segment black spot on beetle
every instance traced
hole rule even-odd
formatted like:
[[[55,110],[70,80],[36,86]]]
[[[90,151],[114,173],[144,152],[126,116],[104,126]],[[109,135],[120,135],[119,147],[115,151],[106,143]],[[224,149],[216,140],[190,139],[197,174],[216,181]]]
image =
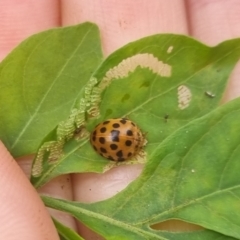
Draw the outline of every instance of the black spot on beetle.
[[[107,150],[106,149],[101,147],[100,150],[102,153],[107,153]]]
[[[105,143],[105,138],[104,137],[100,137],[99,140],[100,143],[103,144]]]
[[[127,120],[124,118],[123,118],[119,121],[123,124],[126,124]]]
[[[120,131],[116,130],[112,130],[111,133],[111,138],[113,142],[119,142],[119,137]]]
[[[116,153],[117,157],[122,158],[123,157],[123,153],[122,150],[120,150]]]
[[[115,160],[110,156],[106,157],[110,160]]]
[[[115,150],[119,147],[115,144],[110,144],[110,145],[111,150]]]
[[[106,120],[108,121],[104,121],[103,124],[104,125],[108,124],[110,121]]]
[[[107,132],[105,131],[107,130],[106,127],[102,127],[100,130],[101,133]]]
[[[120,126],[120,124],[116,123],[115,122],[112,126],[114,127],[112,128],[119,128]]]
[[[127,130],[126,134],[129,136],[133,136],[133,134],[132,130]]]
[[[132,141],[130,140],[126,140],[125,143],[126,146],[131,146],[132,145]]]

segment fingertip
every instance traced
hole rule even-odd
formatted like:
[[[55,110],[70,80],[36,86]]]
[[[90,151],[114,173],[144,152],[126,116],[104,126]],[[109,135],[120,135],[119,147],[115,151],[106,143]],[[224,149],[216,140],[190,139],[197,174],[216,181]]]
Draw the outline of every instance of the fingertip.
[[[0,142],[0,190],[1,188],[0,197],[0,218],[0,225],[1,239],[33,239],[37,240],[48,239],[50,240],[59,239],[58,235],[51,219],[39,196],[28,180],[16,162],[9,153],[3,144]]]
[[[117,49],[130,42],[149,35],[166,32],[182,33],[187,33],[188,29],[185,13],[185,3],[181,0],[170,1],[158,0],[152,0],[151,4],[146,0],[139,2],[125,0],[119,1],[94,1],[90,2],[85,0],[77,0],[70,1],[62,0],[62,21],[64,25],[77,24],[75,23],[88,21],[96,23],[100,28],[103,50],[106,56],[108,55]]]
[[[139,176],[144,166],[138,163],[137,165],[124,165],[116,167],[104,173],[90,173],[74,174],[73,179],[73,183],[74,198],[75,200],[87,203],[91,203],[104,200],[114,196],[125,188],[135,179]]]
[[[4,1],[0,1],[0,14],[1,18],[0,25],[1,30],[0,41],[0,60],[2,59],[21,41],[33,34],[50,28],[55,27],[60,25],[60,5],[58,0],[43,0],[39,1],[31,0],[18,1],[14,0],[6,0]]]

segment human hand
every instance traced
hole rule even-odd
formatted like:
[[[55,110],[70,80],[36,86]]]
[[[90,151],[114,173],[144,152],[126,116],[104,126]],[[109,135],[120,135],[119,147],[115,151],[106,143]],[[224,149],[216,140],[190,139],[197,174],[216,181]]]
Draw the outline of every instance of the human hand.
[[[235,0],[226,1],[192,0],[185,1],[181,0],[169,1],[160,0],[144,1],[131,1],[127,0],[117,1],[108,1],[64,0],[60,2],[56,0],[45,0],[39,1],[29,0],[19,3],[13,0],[1,1],[0,12],[2,33],[0,37],[0,58],[4,57],[12,48],[22,40],[32,34],[50,28],[62,25],[70,25],[88,21],[96,23],[100,29],[105,56],[127,43],[145,36],[157,33],[176,33],[190,35],[209,45],[214,45],[229,38],[240,37],[240,18],[239,14],[240,2]],[[1,165],[0,174],[0,202],[5,203],[0,206],[0,231],[2,239],[58,239],[50,218],[36,192],[32,187],[23,173],[7,153],[4,147],[0,144],[0,161]],[[120,166],[111,170],[104,174],[86,173],[59,177],[39,191],[56,197],[85,202],[92,202],[102,200],[112,196],[123,189],[134,179],[139,175],[142,169],[142,165]],[[55,217],[74,229],[78,230],[86,239],[98,239],[79,223],[76,224],[72,218],[58,212],[53,212]],[[225,98],[225,102],[239,95],[240,91],[238,78],[240,69],[238,65],[233,74]],[[24,158],[17,161],[28,176],[30,163],[29,158]]]

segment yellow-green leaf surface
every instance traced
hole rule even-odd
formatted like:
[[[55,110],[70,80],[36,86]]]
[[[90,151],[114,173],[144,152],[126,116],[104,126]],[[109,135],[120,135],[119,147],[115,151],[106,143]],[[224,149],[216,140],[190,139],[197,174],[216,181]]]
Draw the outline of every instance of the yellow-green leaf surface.
[[[43,138],[62,120],[68,117],[70,110],[79,96],[83,87],[93,72],[100,63],[102,59],[101,48],[98,29],[95,24],[85,23],[77,26],[53,29],[35,35],[29,38],[22,43],[6,57],[0,65],[0,99],[1,103],[0,114],[0,137],[13,156],[17,157],[36,152]]]
[[[77,203],[42,197],[47,206],[66,211],[74,216],[107,239],[163,239],[167,240],[182,239],[194,240],[231,239],[240,239],[240,182],[239,178],[240,164],[240,126],[239,122],[240,116],[240,99],[236,99],[204,116],[193,121],[179,129],[156,146],[155,150],[149,154],[149,159],[141,175],[124,190],[108,200],[92,204]],[[206,229],[193,232],[172,232],[155,230],[150,227],[155,224],[170,219],[177,219],[198,225]]]
[[[191,38],[185,36],[169,34],[163,34],[147,37],[131,43],[116,51],[103,62],[91,77],[73,108],[70,116],[52,131],[44,141],[34,162],[34,168],[31,180],[36,187],[40,187],[52,178],[62,174],[74,172],[102,172],[112,167],[112,163],[96,154],[90,145],[88,135],[84,134],[76,141],[74,134],[74,126],[78,124],[77,132],[83,130],[90,132],[96,124],[108,118],[127,117],[136,123],[146,135],[148,143],[144,149],[146,153],[145,162],[158,145],[169,135],[187,123],[208,113],[218,106],[223,94],[230,74],[240,55],[240,39],[235,39],[224,42],[215,47],[209,47]]]

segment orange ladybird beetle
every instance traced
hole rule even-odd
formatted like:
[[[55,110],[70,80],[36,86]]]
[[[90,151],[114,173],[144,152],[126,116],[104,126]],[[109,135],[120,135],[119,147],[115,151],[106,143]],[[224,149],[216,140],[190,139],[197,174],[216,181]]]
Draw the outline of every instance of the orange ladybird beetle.
[[[97,125],[93,131],[90,136],[90,140],[91,144],[97,153],[106,158],[110,160],[118,161],[122,161],[126,160],[136,157],[145,145],[145,139],[144,135],[138,127],[133,122],[128,119],[124,118],[117,118],[115,119],[109,119]]]

